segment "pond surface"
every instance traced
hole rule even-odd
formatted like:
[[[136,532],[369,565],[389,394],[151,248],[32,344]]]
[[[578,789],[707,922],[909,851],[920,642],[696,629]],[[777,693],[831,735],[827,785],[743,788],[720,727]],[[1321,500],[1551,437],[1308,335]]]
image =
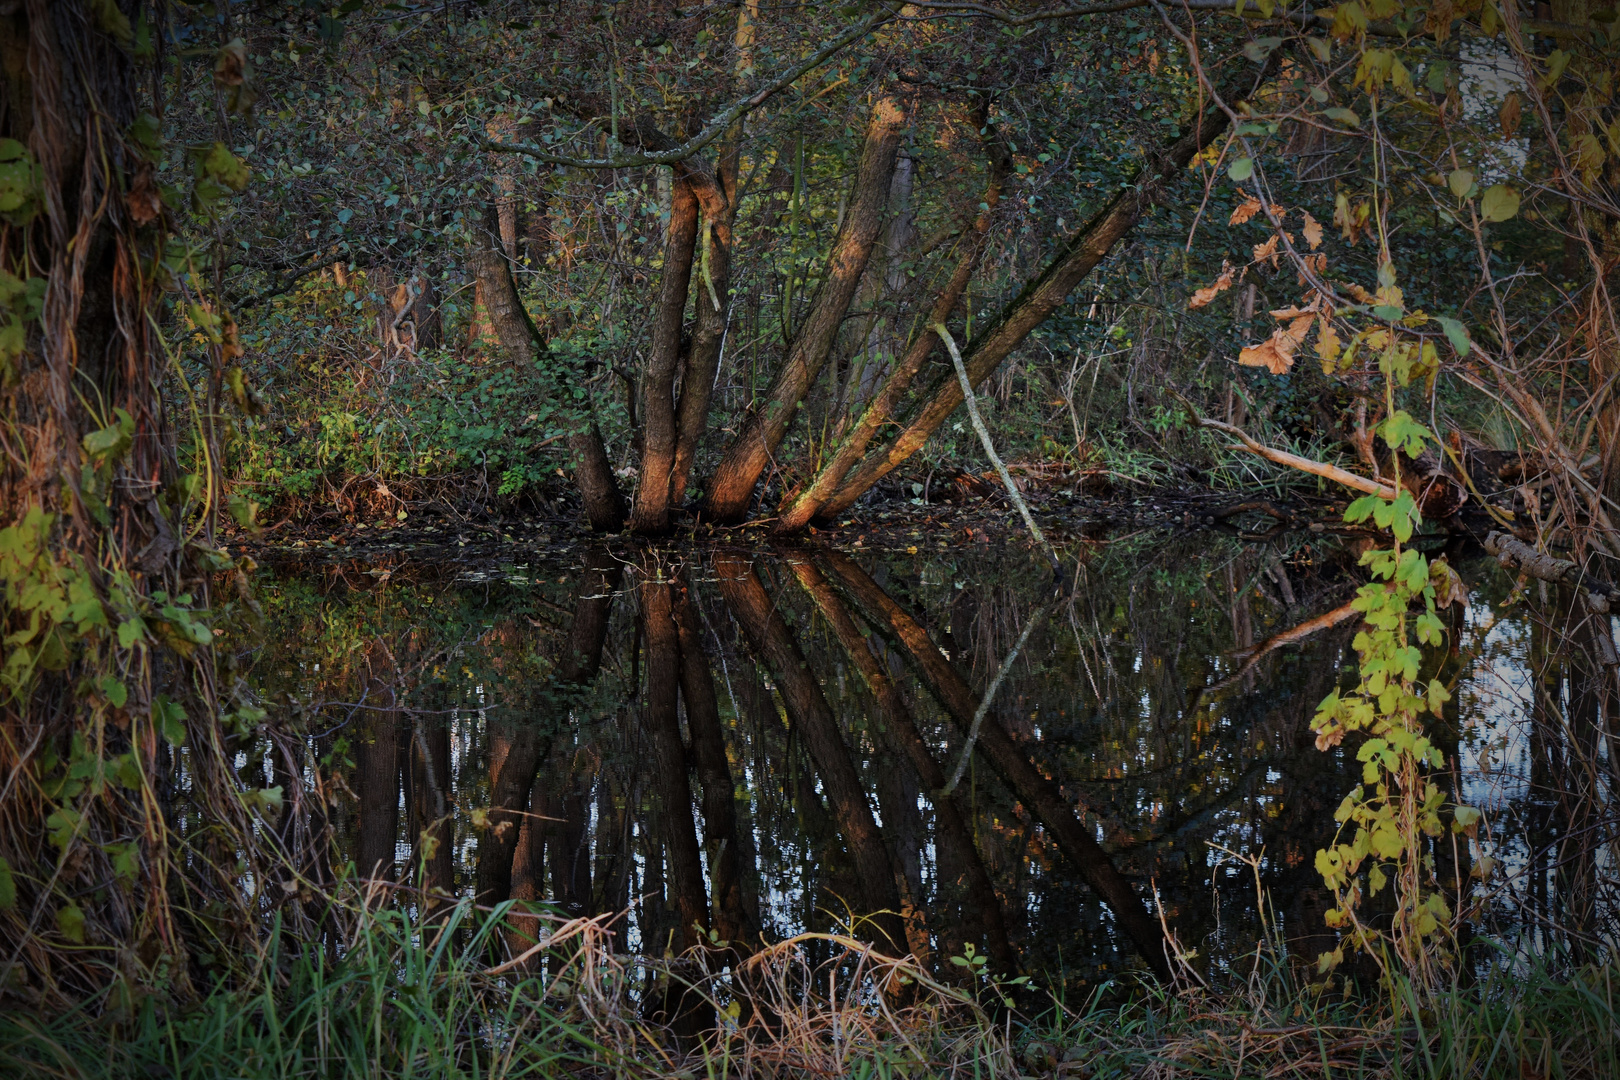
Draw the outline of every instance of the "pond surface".
[[[517,899],[569,916],[625,912],[612,925],[622,949],[659,954],[709,940],[754,941],[843,926],[891,951],[911,951],[948,974],[950,956],[989,955],[993,969],[1080,988],[1147,965],[1166,926],[1205,974],[1244,971],[1265,921],[1303,960],[1333,946],[1313,855],[1334,835],[1333,811],[1361,776],[1353,744],[1318,752],[1309,727],[1317,703],[1354,670],[1356,621],[1331,617],[1355,591],[1351,543],[1305,533],[1254,544],[1226,534],[1155,531],[1072,544],[1064,551],[1073,589],[1059,595],[1042,560],[1022,546],[926,538],[901,551],[523,546],[269,556],[261,581],[262,646],[237,657],[251,693],[306,717],[308,773],[326,778],[335,853],[361,876],[396,881],[401,903],[439,896]],[[1451,609],[1451,649],[1433,651],[1424,668],[1460,688],[1432,735],[1455,767],[1441,782],[1489,812],[1493,851],[1505,867],[1474,926],[1538,929],[1550,920],[1600,938],[1614,908],[1607,744],[1576,664],[1557,658],[1530,596],[1503,607],[1509,585],[1492,562],[1462,560],[1470,605]],[[1436,847],[1436,873],[1450,888],[1468,880],[1474,861],[1448,839]],[[254,786],[283,782],[287,770],[251,744],[236,759]],[[1588,802],[1566,798],[1573,750],[1597,771]],[[1002,667],[1006,672],[987,709],[979,706]],[[1316,633],[1286,633],[1316,618]]]

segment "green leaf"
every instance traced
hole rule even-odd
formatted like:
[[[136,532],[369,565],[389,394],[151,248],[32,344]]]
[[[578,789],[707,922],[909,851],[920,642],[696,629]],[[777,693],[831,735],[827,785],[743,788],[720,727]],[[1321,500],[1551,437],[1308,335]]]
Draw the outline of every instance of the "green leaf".
[[[1368,494],[1353,501],[1346,509],[1344,519],[1348,524],[1356,524],[1364,521],[1375,512],[1383,501],[1378,495]]]
[[[1459,199],[1466,198],[1475,185],[1475,177],[1472,171],[1465,169],[1457,169],[1450,173],[1447,180],[1449,190]]]
[[[27,224],[38,210],[43,189],[43,174],[23,144],[13,139],[0,139],[0,213],[17,225]]]
[[[1506,185],[1494,185],[1486,190],[1481,200],[1480,209],[1482,218],[1489,222],[1499,222],[1511,219],[1519,212],[1520,197],[1517,191]]]
[[[175,747],[183,747],[186,741],[185,715],[180,705],[159,694],[154,702],[151,711],[151,717],[155,727],[165,740]]]
[[[75,903],[71,902],[56,912],[56,924],[61,933],[72,943],[81,944],[85,943],[85,916],[82,909]]]
[[[1323,116],[1353,128],[1359,128],[1361,122],[1358,114],[1347,108],[1336,107],[1324,110]]]
[[[224,143],[216,141],[202,160],[201,168],[204,175],[235,191],[244,190],[251,178],[251,173],[247,165],[229,150]]]
[[[16,887],[10,863],[0,855],[0,911],[9,911],[16,907]]]
[[[113,675],[102,675],[98,681],[98,688],[104,697],[115,707],[121,707],[127,702],[128,692],[124,684]]]
[[[1469,333],[1463,323],[1456,319],[1443,316],[1433,317],[1442,327],[1449,343],[1460,356],[1465,358],[1469,355],[1471,344]]]
[[[1251,177],[1254,170],[1253,158],[1243,157],[1233,161],[1228,169],[1228,176],[1234,181],[1240,182]]]

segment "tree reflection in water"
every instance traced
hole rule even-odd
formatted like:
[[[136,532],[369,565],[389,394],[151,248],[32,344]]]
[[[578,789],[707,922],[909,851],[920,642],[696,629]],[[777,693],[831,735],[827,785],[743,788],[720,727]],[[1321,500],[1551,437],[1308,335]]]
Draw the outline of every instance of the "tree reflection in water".
[[[528,565],[396,557],[277,568],[267,584],[266,649],[243,660],[253,691],[309,713],[313,760],[328,762],[336,784],[331,851],[361,876],[391,881],[399,903],[432,907],[451,897],[520,901],[505,947],[518,955],[540,932],[535,915],[624,914],[610,923],[619,949],[664,955],[702,944],[738,959],[769,940],[847,925],[886,953],[911,954],[947,978],[969,945],[1001,972],[1084,985],[1130,967],[1167,971],[1162,925],[1210,971],[1248,954],[1260,930],[1254,881],[1221,851],[1260,856],[1260,883],[1293,953],[1307,959],[1331,945],[1313,853],[1332,835],[1334,807],[1360,776],[1352,748],[1318,753],[1307,724],[1348,663],[1355,621],[1326,618],[1312,636],[1264,640],[1341,606],[1353,588],[1332,543],[1271,548],[1205,538],[1173,543],[1096,543],[1073,548],[1074,590],[1054,601],[1046,568],[1029,552],[982,547],[924,555],[601,547]],[[1545,903],[1549,889],[1592,926],[1610,901],[1596,886],[1597,844],[1566,854],[1545,839],[1593,804],[1534,797],[1536,775],[1522,793],[1525,860],[1546,862],[1525,886]],[[1532,663],[1531,649],[1505,652],[1479,621],[1457,624],[1449,674],[1464,681],[1446,725],[1453,759],[1478,763],[1469,733],[1502,667]],[[1032,633],[987,713],[960,786],[945,792],[982,692],[1032,615],[1055,604]],[[1544,774],[1565,739],[1541,717],[1524,751]],[[648,1007],[681,1024],[701,1024],[693,1006],[666,995]],[[244,741],[237,761],[251,772],[264,758]],[[1501,589],[1489,568],[1479,566],[1477,591]],[[1444,864],[1441,876],[1465,880],[1469,867]]]

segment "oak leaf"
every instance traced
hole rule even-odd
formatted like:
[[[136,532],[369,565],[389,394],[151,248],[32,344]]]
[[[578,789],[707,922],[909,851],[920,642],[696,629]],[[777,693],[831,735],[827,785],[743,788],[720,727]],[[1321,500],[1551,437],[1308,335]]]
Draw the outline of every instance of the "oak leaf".
[[[1244,224],[1253,218],[1262,207],[1261,201],[1249,195],[1234,210],[1229,219],[1229,225],[1235,226]]]
[[[1278,375],[1286,373],[1292,368],[1294,354],[1306,336],[1317,317],[1314,312],[1304,312],[1293,318],[1287,327],[1280,327],[1265,341],[1257,345],[1245,347],[1240,353],[1239,364],[1246,366],[1265,367],[1271,374]],[[1281,317],[1289,317],[1295,309],[1288,309]]]
[[[1321,245],[1323,238],[1323,229],[1320,223],[1307,211],[1302,211],[1304,218],[1303,234],[1310,249],[1314,251]]]
[[[1279,237],[1274,234],[1265,243],[1254,246],[1252,253],[1253,261],[1258,263],[1269,259],[1274,267],[1276,265]]]
[[[1233,283],[1234,271],[1230,264],[1223,261],[1223,268],[1215,282],[1208,286],[1196,290],[1188,303],[1188,309],[1195,309],[1205,307]]]

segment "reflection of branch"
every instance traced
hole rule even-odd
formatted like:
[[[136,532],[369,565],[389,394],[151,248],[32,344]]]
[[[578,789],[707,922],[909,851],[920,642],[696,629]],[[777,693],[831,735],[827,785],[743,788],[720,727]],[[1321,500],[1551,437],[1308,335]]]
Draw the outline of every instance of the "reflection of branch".
[[[1353,600],[1277,634],[1255,646],[1233,653],[1234,657],[1245,659],[1238,671],[1219,682],[1199,690],[1188,712],[1196,712],[1204,697],[1220,692],[1250,674],[1265,656],[1281,647],[1299,642],[1316,633],[1336,626],[1360,614]]]
[[[1038,610],[1029,617],[1019,639],[1005,658],[986,689],[976,709],[956,767],[949,780],[935,797],[948,795],[955,790],[966,771],[983,722],[1003,681],[1037,624],[1043,621],[1050,609],[1049,605]],[[955,349],[952,343],[951,351],[955,356]]]

